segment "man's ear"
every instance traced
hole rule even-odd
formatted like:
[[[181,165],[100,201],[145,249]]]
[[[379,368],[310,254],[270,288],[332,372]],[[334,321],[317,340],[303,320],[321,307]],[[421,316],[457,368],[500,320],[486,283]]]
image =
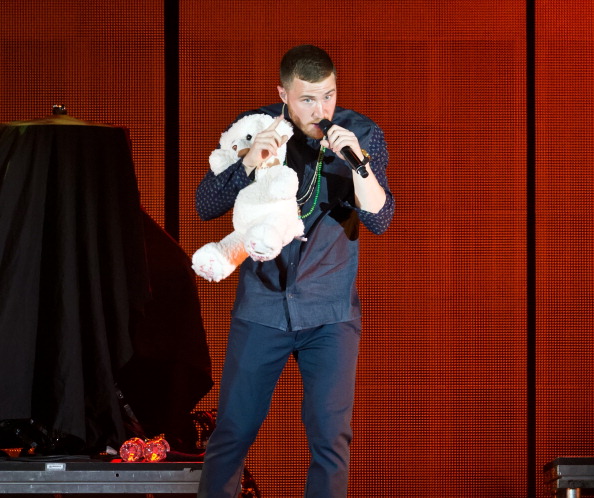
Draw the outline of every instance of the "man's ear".
[[[286,92],[284,88],[280,86],[277,86],[278,91],[281,99],[286,105],[287,102],[287,96]]]

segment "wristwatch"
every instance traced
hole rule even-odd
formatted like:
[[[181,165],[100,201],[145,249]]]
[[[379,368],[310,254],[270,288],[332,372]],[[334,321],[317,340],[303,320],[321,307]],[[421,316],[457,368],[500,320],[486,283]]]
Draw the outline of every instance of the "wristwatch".
[[[371,160],[371,156],[370,155],[365,149],[361,149],[362,155],[363,153],[364,158],[361,164],[364,165],[368,164]]]

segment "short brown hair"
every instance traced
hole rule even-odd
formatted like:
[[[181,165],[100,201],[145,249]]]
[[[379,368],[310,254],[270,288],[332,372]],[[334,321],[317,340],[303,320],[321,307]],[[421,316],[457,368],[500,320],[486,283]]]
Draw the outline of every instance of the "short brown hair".
[[[299,45],[286,52],[281,61],[280,66],[280,78],[282,87],[289,87],[294,78],[313,83],[324,80],[332,74],[336,74],[336,69],[330,57],[327,52],[320,48],[312,45]]]

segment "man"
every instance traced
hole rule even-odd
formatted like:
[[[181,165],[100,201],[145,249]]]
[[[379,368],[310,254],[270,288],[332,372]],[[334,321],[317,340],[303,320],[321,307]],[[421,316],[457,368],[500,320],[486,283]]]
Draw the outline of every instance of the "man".
[[[360,305],[355,285],[358,261],[358,231],[360,222],[375,235],[384,232],[391,221],[394,205],[385,174],[388,155],[382,131],[369,119],[353,111],[336,107],[336,72],[332,61],[324,50],[310,45],[302,45],[290,49],[281,60],[279,95],[282,103],[253,110],[278,117],[270,127],[257,135],[247,155],[216,177],[209,170],[196,191],[196,208],[202,220],[214,219],[231,209],[238,192],[252,181],[254,170],[288,138],[277,134],[276,128],[281,119],[292,122],[295,132],[287,144],[287,165],[297,171],[300,185],[297,196],[307,241],[293,240],[275,260],[262,263],[248,259],[241,266],[220,390],[217,426],[208,443],[198,496],[211,498],[238,497],[245,456],[268,412],[274,387],[289,357],[295,356],[303,383],[302,417],[306,430],[311,456],[305,492],[306,498],[346,497],[356,365],[361,327]],[[353,171],[340,152],[347,145],[363,163],[369,157],[366,179]],[[325,136],[319,124],[323,118],[334,121]]]

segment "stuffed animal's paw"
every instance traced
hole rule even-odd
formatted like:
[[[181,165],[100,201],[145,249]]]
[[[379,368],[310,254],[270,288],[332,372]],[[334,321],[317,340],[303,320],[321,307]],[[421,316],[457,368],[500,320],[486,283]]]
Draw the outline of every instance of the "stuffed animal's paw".
[[[219,282],[227,277],[235,270],[236,266],[229,262],[227,258],[220,251],[216,243],[209,243],[196,251],[192,258],[192,267],[196,274],[209,281]]]
[[[245,237],[244,247],[251,258],[255,261],[268,261],[277,257],[280,253],[283,245],[281,236],[271,225],[257,225],[249,230]]]

